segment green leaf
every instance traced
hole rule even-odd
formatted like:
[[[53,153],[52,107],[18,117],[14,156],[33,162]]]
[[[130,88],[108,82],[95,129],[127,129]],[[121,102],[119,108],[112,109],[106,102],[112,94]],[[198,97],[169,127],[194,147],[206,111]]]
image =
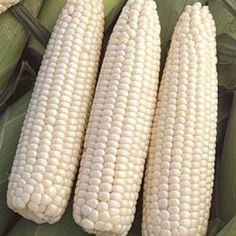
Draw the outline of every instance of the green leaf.
[[[209,3],[209,7],[210,11],[212,14],[215,21],[217,34],[218,35],[225,33],[226,33],[233,37],[236,37],[236,19],[228,10],[228,9],[222,6],[222,1],[221,2],[212,0],[210,0]],[[236,2],[236,0],[233,0],[234,5]]]
[[[40,43],[46,47],[49,39],[50,37],[50,32],[41,24],[39,20],[32,15],[29,11],[20,4],[18,4],[10,8],[11,13],[14,15],[30,34],[34,36]]]
[[[42,25],[50,32],[52,32],[52,31],[60,13],[67,0],[51,0],[49,1],[44,1],[44,2],[40,11],[38,18]],[[37,51],[43,54],[45,49],[34,37],[31,37],[30,41],[28,45],[29,54],[35,54],[35,51],[37,52]],[[31,52],[32,49],[34,52]],[[30,59],[32,58],[31,56]]]
[[[225,6],[232,15],[236,16],[236,6],[234,2],[230,0],[222,0],[222,2],[223,2]]]
[[[216,236],[235,236],[236,234],[236,214],[230,221]]]
[[[215,220],[210,220],[208,224],[208,230],[206,236],[214,236],[223,228],[225,224],[221,219],[217,218],[213,219]]]
[[[236,18],[231,14],[227,8],[222,6],[223,0],[219,1],[209,0],[209,8],[214,18],[216,24],[217,36],[218,63],[217,68],[219,85],[223,86],[228,89],[234,89],[236,84],[236,79],[235,75],[236,71],[235,60],[235,54],[236,22]],[[233,0],[232,3],[235,4],[236,0]]]
[[[23,27],[15,18],[9,11],[8,11],[0,15],[0,63],[0,91],[5,85],[15,69],[16,66],[22,53],[28,38],[28,35],[23,28]],[[21,3],[35,16],[37,16],[43,0],[26,0]]]
[[[30,73],[35,77],[36,76],[34,71],[32,69],[27,62],[23,61],[16,70],[13,74],[11,79],[8,82],[8,84],[4,90],[0,93],[0,111],[3,106],[4,106],[7,101],[12,95],[14,93],[19,82],[22,77],[23,73],[27,72],[26,71]]]
[[[0,118],[0,200],[1,198],[0,205],[0,235],[4,235],[4,232],[9,229],[12,223],[15,222],[19,215],[14,214],[11,210],[9,210],[6,204],[6,195],[8,180],[8,178],[12,164],[15,153],[16,148],[20,134],[21,128],[30,97],[30,93],[25,96],[16,103],[7,109],[4,114]]]
[[[224,6],[232,15],[236,16],[236,6],[234,2],[230,0],[213,0],[221,4],[223,5],[221,6]]]
[[[225,33],[217,36],[217,47],[218,59],[218,63],[222,64],[226,64],[235,63],[236,65],[236,39]],[[223,55],[223,59],[222,61],[222,57]]]
[[[103,0],[104,5],[105,23],[105,30],[107,30],[114,20],[117,18],[118,14],[121,10],[123,5],[125,4],[126,0]]]
[[[235,170],[236,162],[236,132],[236,98],[234,95],[234,98],[227,127],[222,154],[220,161],[220,166],[218,178],[218,183],[217,190],[219,202],[218,201],[219,207],[219,213],[218,217],[227,222],[236,214],[236,174]]]
[[[236,88],[236,64],[218,64],[217,68],[218,72],[218,82],[220,86],[224,86],[226,88],[230,90],[232,90]]]

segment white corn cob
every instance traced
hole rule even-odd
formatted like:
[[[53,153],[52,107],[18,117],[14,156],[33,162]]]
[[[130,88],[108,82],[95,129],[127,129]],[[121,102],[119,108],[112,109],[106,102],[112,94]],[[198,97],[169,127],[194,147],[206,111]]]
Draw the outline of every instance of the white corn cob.
[[[51,37],[39,72],[30,104],[27,112],[12,169],[9,181],[7,197],[8,206],[16,212],[20,213],[21,215],[38,223],[48,222],[53,223],[60,219],[67,205],[77,168],[89,113],[94,92],[98,67],[100,51],[103,33],[103,7],[102,0],[68,0],[59,17]]]
[[[22,0],[0,0],[0,14],[6,11],[6,10],[14,5],[15,5],[21,1]]]
[[[123,10],[113,31],[107,50],[98,81],[85,139],[84,152],[82,156],[78,179],[75,194],[73,209],[74,220],[88,232],[98,235],[126,235],[130,228],[134,217],[136,203],[143,174],[145,160],[147,153],[152,123],[154,116],[156,103],[160,57],[160,27],[155,2],[151,0],[129,0]]]
[[[210,206],[213,183],[216,131],[217,109],[217,87],[215,25],[211,14],[206,6],[202,7],[199,2],[191,6],[187,6],[185,11],[179,19],[174,32],[158,96],[158,103],[156,112],[145,176],[142,232],[144,236],[203,236],[206,232]]]

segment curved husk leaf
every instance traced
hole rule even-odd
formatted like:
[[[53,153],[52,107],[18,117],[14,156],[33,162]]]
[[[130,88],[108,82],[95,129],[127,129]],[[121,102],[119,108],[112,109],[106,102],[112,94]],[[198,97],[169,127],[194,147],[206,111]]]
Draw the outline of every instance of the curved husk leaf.
[[[218,178],[218,195],[219,203],[218,201],[219,207],[219,217],[227,223],[236,213],[236,174],[235,170],[236,164],[236,144],[235,146],[236,140],[236,99],[235,95],[233,101],[225,137],[224,142],[222,154],[220,161],[220,166]]]
[[[40,23],[38,19],[31,14],[27,9],[20,4],[19,4],[15,6],[13,6],[10,10],[11,12],[24,27],[24,29],[36,38],[40,43],[46,47],[49,39],[50,37],[50,32]]]
[[[236,234],[236,214],[230,221],[216,236],[235,236]]]
[[[109,28],[109,27],[116,18],[118,14],[122,8],[123,5],[125,4],[126,0],[103,0],[104,4],[105,23],[105,30]]]
[[[22,53],[28,38],[28,35],[21,24],[17,20],[9,11],[7,11],[0,15],[0,63],[0,90],[2,90],[5,84],[8,80],[13,72]],[[37,16],[41,6],[43,0],[26,0],[21,3],[30,11],[32,15]]]
[[[214,236],[223,228],[225,224],[221,219],[217,218],[213,219],[215,220],[210,220],[208,226],[208,230],[206,236]]]
[[[68,1],[66,0],[52,0],[48,1],[44,1],[44,2],[41,8],[38,18],[41,23],[48,31],[52,32],[53,28],[60,13],[62,8],[65,4]],[[34,50],[39,52],[43,54],[45,47],[41,44],[33,37],[31,37],[31,38],[28,45],[29,50]]]
[[[30,94],[27,95],[14,104],[15,105],[10,106],[0,118],[0,200],[1,198],[0,205],[0,235],[4,235],[4,233],[15,221],[19,216],[15,214],[7,207],[6,200],[6,195],[8,180],[9,175],[15,153],[16,148],[20,134],[21,128],[28,104],[30,98]]]

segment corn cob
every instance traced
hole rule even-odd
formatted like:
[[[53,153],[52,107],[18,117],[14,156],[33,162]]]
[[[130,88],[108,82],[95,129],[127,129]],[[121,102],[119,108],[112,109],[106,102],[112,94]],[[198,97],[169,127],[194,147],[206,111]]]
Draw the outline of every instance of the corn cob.
[[[175,28],[158,96],[158,103],[152,133],[149,153],[145,175],[142,231],[143,235],[184,236],[200,236],[205,235],[207,227],[213,183],[217,112],[217,87],[215,25],[211,14],[206,6],[202,7],[199,2],[191,6],[187,6],[185,11],[181,16]]]
[[[19,0],[1,0],[0,5],[0,14],[6,11],[6,10],[14,5],[15,5],[21,1]]]
[[[38,223],[53,223],[60,219],[67,205],[78,163],[86,125],[94,90],[95,85],[102,39],[104,21],[102,0],[68,0],[60,15],[52,34],[40,69],[22,130],[13,165],[9,181],[7,196],[7,202],[9,207],[23,216]]]
[[[85,139],[84,150],[81,161],[78,179],[75,192],[73,211],[74,220],[88,232],[98,235],[126,235],[130,228],[134,217],[136,203],[143,174],[144,165],[147,152],[156,103],[160,57],[160,27],[155,2],[151,0],[129,0],[123,9],[117,23],[114,28],[107,50],[98,81]]]

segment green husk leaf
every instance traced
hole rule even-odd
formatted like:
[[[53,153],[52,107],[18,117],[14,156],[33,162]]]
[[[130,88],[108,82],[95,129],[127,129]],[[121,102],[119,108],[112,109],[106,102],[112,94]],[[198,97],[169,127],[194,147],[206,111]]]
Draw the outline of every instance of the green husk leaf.
[[[217,67],[218,71],[218,77],[219,85],[223,86],[226,88],[231,90],[236,88],[236,39],[229,35],[225,33],[224,33],[217,36],[217,47],[218,63]]]
[[[216,236],[235,236],[236,234],[236,214],[229,222]]]
[[[221,4],[234,16],[236,16],[236,7],[235,2],[234,2],[230,0],[213,0]]]
[[[219,85],[223,86],[228,89],[231,90],[235,90],[236,86],[236,64],[218,64],[217,69],[218,67],[218,77]]]
[[[15,91],[17,86],[19,82],[22,77],[23,73],[26,71],[31,74],[31,75],[35,77],[36,75],[32,69],[27,62],[23,61],[22,61],[21,65],[19,65],[15,72],[14,72],[12,77],[8,82],[7,86],[6,87],[0,94],[0,110]]]
[[[236,98],[235,95],[233,101],[226,132],[221,159],[220,160],[220,168],[218,178],[218,187],[217,185],[219,204],[219,216],[223,221],[228,222],[236,213],[236,174],[235,170],[236,162],[236,132]]]
[[[235,42],[236,36],[236,19],[231,13],[227,7],[223,7],[223,1],[218,1],[210,0],[209,3],[209,8],[212,14],[216,24],[217,36],[217,43],[218,63],[217,68],[219,85],[231,90],[235,88],[236,82],[236,78],[235,73],[236,69],[235,62],[236,52],[235,54],[236,48]],[[235,6],[236,0],[231,1]]]
[[[40,11],[38,18],[41,24],[50,32],[52,32],[54,26],[63,7],[67,1],[68,0],[52,0],[48,1],[44,1],[44,2]],[[33,54],[31,58],[32,58],[35,53],[35,50],[37,53],[37,51],[42,54],[44,53],[45,47],[41,44],[33,37],[32,36],[28,45],[29,54]],[[30,51],[33,50],[33,52]]]
[[[236,38],[236,19],[229,11],[229,10],[222,5],[223,1],[221,0],[220,2],[218,1],[210,0],[209,3],[209,7],[210,11],[212,14],[215,21],[216,27],[217,36],[218,35],[225,33],[235,38]],[[233,0],[234,5],[236,2],[235,0]]]
[[[16,148],[20,134],[21,128],[30,97],[30,94],[27,95],[14,104],[15,105],[10,106],[0,118],[0,200],[1,198],[0,205],[0,235],[5,235],[5,233],[11,226],[19,217],[18,215],[13,213],[7,206],[6,201],[6,195],[8,180],[8,178],[12,164],[15,153]]]
[[[223,64],[228,64],[235,63],[236,65],[236,39],[225,33],[217,36],[217,45],[218,59],[218,63]],[[224,56],[222,61],[222,56]]]
[[[225,6],[232,15],[236,16],[236,7],[235,2],[234,2],[230,0],[222,0]]]
[[[208,228],[206,236],[215,236],[225,225],[225,224],[221,219],[217,218],[214,219],[209,221],[208,226]]]
[[[125,4],[126,0],[103,0],[104,4],[105,23],[105,30],[107,30],[115,19],[122,8],[123,5]]]
[[[10,8],[11,13],[15,16],[28,32],[36,38],[40,43],[46,47],[49,39],[50,37],[50,32],[40,23],[38,19],[33,16],[29,11],[20,4],[18,4]]]
[[[0,63],[0,92],[14,71],[20,57],[22,53],[28,38],[28,35],[21,24],[17,20],[9,11],[7,11],[0,15]],[[30,11],[32,15],[37,16],[41,6],[43,0],[26,0],[21,3]]]

